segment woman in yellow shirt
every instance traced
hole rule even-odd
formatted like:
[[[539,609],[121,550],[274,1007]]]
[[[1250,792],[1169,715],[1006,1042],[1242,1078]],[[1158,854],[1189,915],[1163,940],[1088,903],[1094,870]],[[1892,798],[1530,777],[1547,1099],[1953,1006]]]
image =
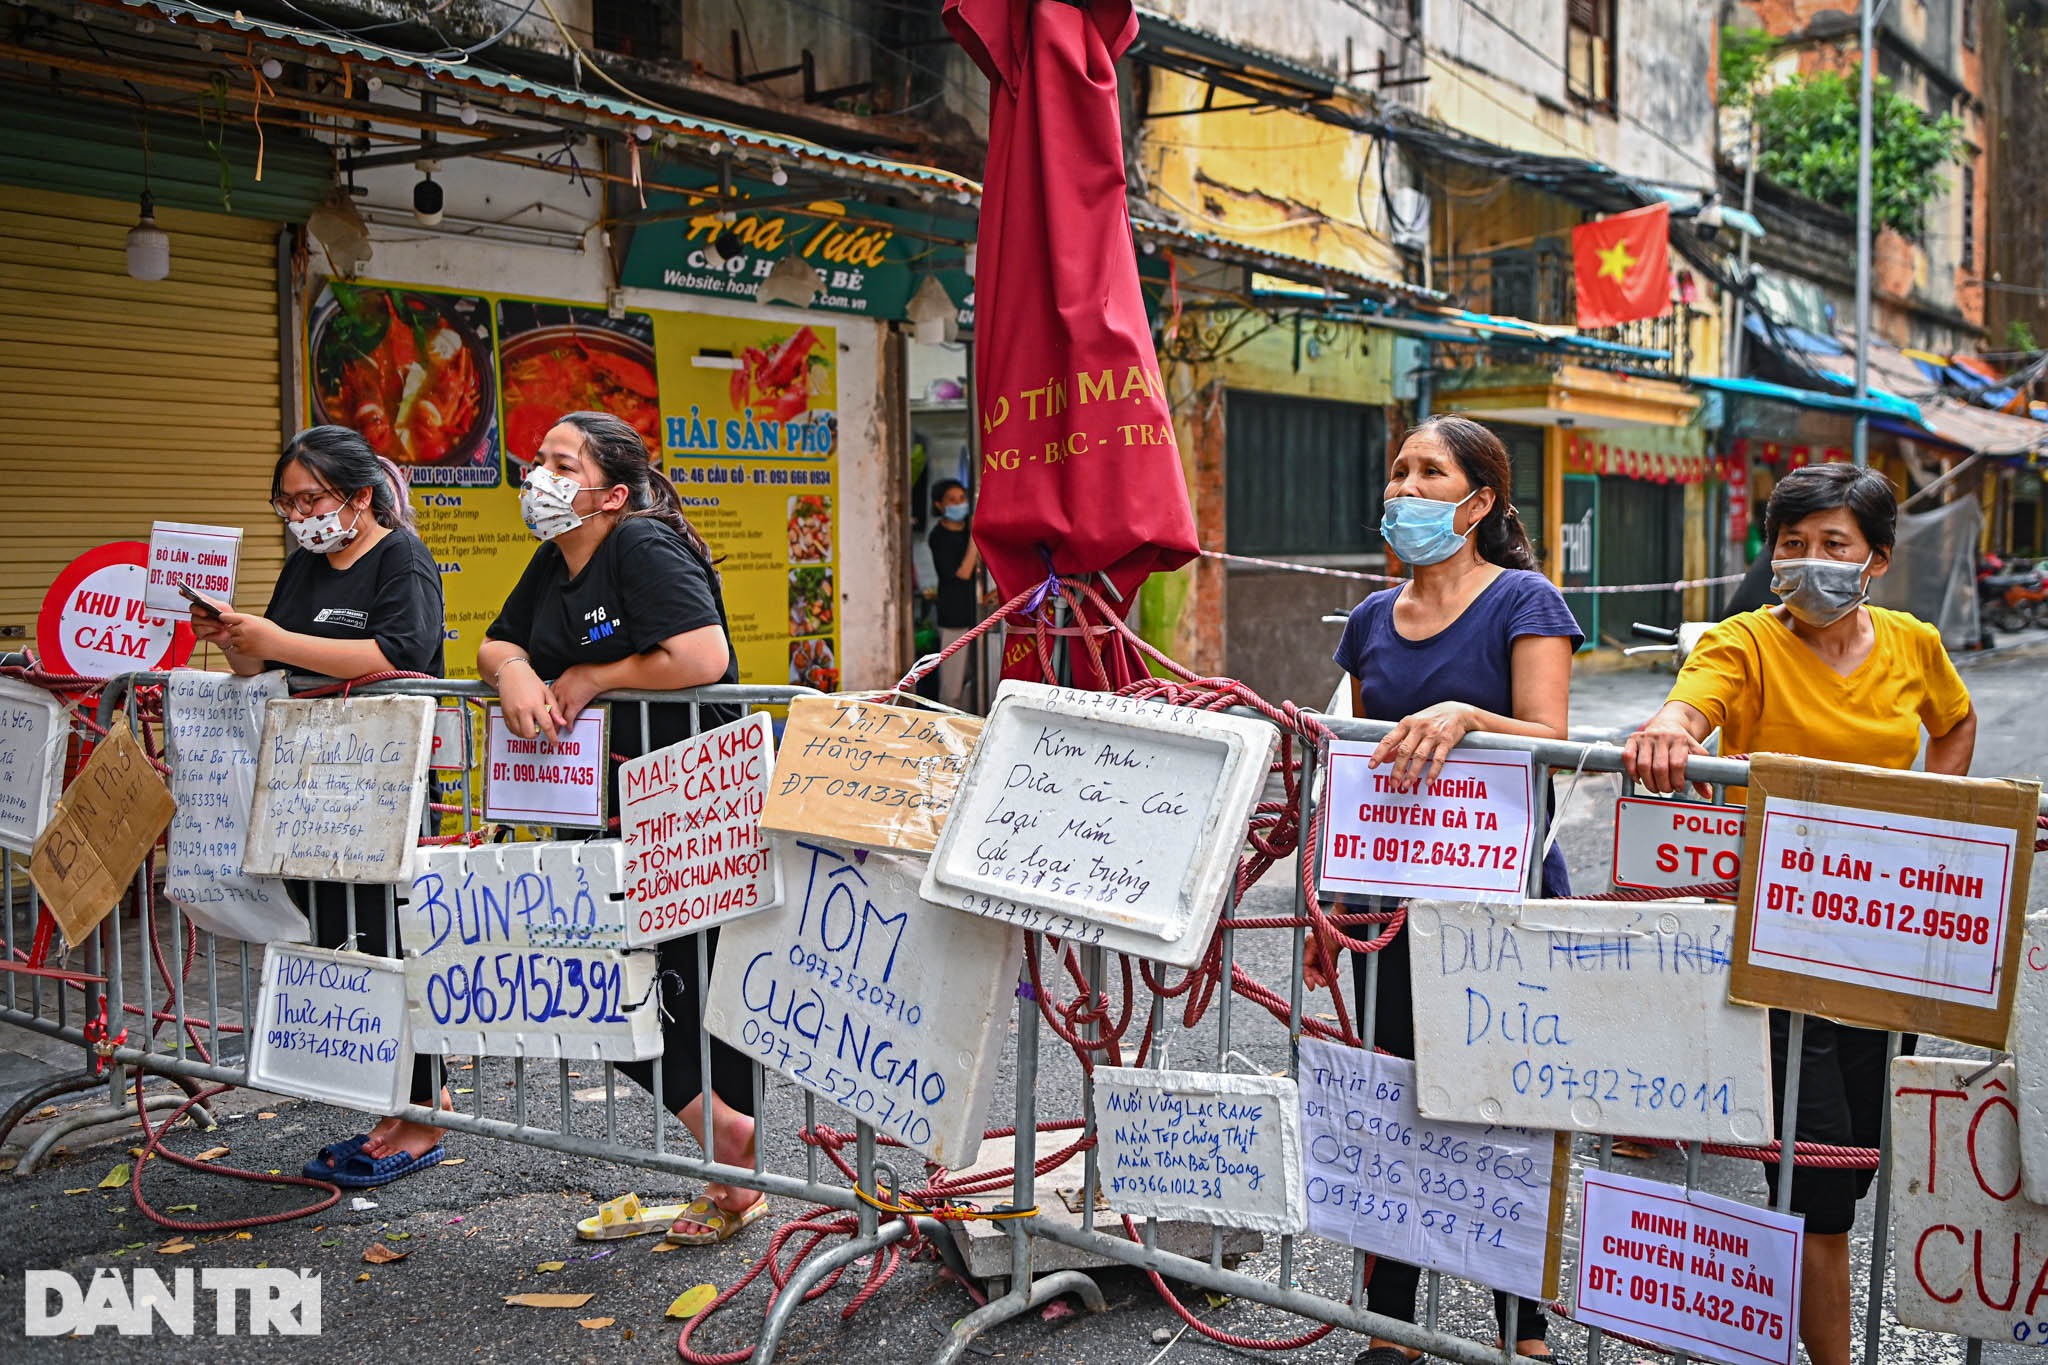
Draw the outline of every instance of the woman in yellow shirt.
[[[1629,775],[1656,792],[1682,788],[1686,761],[1719,728],[1724,754],[1774,752],[1899,769],[1911,768],[1926,731],[1926,771],[1967,774],[1977,731],[1975,709],[1934,628],[1903,613],[1865,605],[1869,584],[1887,570],[1896,532],[1897,503],[1889,481],[1867,470],[1831,465],[1796,470],[1779,483],[1767,507],[1765,529],[1780,604],[1731,617],[1706,634],[1688,659],[1663,708],[1626,743],[1624,766]],[[1850,1350],[1849,1232],[1874,1171],[1795,1170],[1790,1207],[1806,1219],[1800,1332],[1814,1365],[1848,1365]],[[1886,1085],[1887,1041],[1883,1033],[1809,1017],[1804,1031],[1796,1138],[1869,1149],[1878,1145]],[[1774,1009],[1771,1020],[1774,1074],[1784,1074],[1790,1015]],[[1764,1163],[1766,1179],[1775,1194],[1776,1163]],[[1777,1087],[1779,1131],[1783,1134],[1782,1079]]]

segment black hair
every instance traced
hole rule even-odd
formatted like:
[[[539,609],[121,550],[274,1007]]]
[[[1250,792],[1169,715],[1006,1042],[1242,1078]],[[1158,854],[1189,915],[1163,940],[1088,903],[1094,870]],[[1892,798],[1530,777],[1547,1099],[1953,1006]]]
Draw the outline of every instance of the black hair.
[[[1512,470],[1509,454],[1500,438],[1484,425],[1465,417],[1447,414],[1427,418],[1407,433],[1402,445],[1425,434],[1441,442],[1457,463],[1473,489],[1486,488],[1494,492],[1493,504],[1471,533],[1481,558],[1507,569],[1535,570],[1538,566],[1530,539],[1511,498]]]
[[[1764,536],[1765,555],[1773,554],[1781,531],[1815,513],[1842,507],[1848,508],[1869,545],[1889,557],[1895,545],[1898,511],[1896,494],[1889,479],[1872,470],[1841,462],[1796,468],[1777,483],[1766,506]]]
[[[930,500],[935,507],[939,506],[946,493],[954,489],[959,489],[965,494],[965,485],[958,479],[946,478],[931,486],[930,493]]]
[[[584,438],[586,453],[596,462],[608,486],[623,485],[629,490],[628,510],[620,515],[620,521],[641,517],[662,521],[677,530],[716,580],[715,560],[707,543],[686,516],[675,488],[657,463],[652,460],[643,438],[633,426],[613,414],[596,411],[577,411],[562,416],[558,423],[574,426]]]
[[[303,430],[288,441],[274,467],[271,491],[273,503],[282,496],[282,475],[291,464],[301,464],[325,488],[346,500],[367,488],[371,491],[370,511],[377,522],[388,529],[413,529],[414,517],[407,493],[409,481],[397,464],[378,454],[359,432],[339,425],[320,425]]]

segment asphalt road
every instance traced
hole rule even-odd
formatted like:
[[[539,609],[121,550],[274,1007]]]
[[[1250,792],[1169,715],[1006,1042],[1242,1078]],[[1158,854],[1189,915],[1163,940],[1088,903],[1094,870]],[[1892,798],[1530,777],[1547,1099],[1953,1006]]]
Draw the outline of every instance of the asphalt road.
[[[629,1188],[650,1200],[693,1192],[674,1177],[530,1146],[460,1136],[448,1140],[453,1162],[368,1194],[371,1209],[342,1204],[324,1213],[231,1234],[194,1233],[188,1254],[158,1250],[172,1236],[135,1209],[128,1188],[97,1188],[135,1141],[132,1125],[83,1135],[48,1169],[0,1183],[0,1357],[10,1361],[244,1361],[290,1353],[301,1361],[506,1360],[674,1360],[677,1324],[662,1317],[671,1300],[700,1283],[726,1287],[766,1256],[774,1230],[803,1206],[779,1199],[777,1213],[722,1248],[655,1253],[653,1238],[598,1245],[576,1241],[572,1221]],[[199,1336],[26,1338],[23,1276],[29,1269],[63,1269],[85,1281],[98,1268],[171,1270],[259,1266],[317,1269],[323,1280],[322,1336],[313,1341],[209,1335],[211,1296],[202,1297]],[[1093,1317],[1063,1305],[992,1329],[970,1357],[1175,1365],[1251,1358],[1186,1331],[1139,1274],[1098,1272],[1109,1311]],[[968,1290],[923,1262],[902,1265],[851,1321],[841,1321],[865,1267],[797,1313],[780,1359],[886,1365],[930,1359],[952,1323],[974,1306]],[[244,1093],[224,1098],[217,1132],[179,1131],[168,1141],[186,1154],[226,1146],[225,1164],[292,1172],[322,1143],[363,1129],[365,1118],[318,1105]],[[2036,775],[2048,767],[2048,729],[2037,717],[2044,658],[2013,655],[1988,660],[1966,673],[1983,718],[1976,772]],[[147,1170],[144,1193],[154,1206],[188,1220],[222,1220],[289,1211],[307,1192],[162,1167]],[[1566,809],[1561,841],[1581,890],[1605,886],[1614,779],[1586,778]],[[600,1070],[532,1063],[527,1123],[556,1128],[565,1088],[573,1132],[603,1131]],[[1622,727],[1641,721],[1661,699],[1667,676],[1643,673],[1588,674],[1575,685],[1575,724]],[[765,1160],[784,1172],[804,1169],[798,1092],[770,1078]],[[1302,1322],[1257,1305],[1187,1293],[1188,1306],[1214,1327],[1248,1336],[1295,1334]],[[1039,1117],[1079,1114],[1080,1073],[1069,1051],[1048,1038],[1040,1054]],[[704,1330],[699,1346],[728,1351],[752,1344],[768,1294],[765,1274]],[[459,1104],[513,1117],[512,1062],[493,1059],[455,1077]],[[1287,1038],[1280,1022],[1238,1001],[1235,1047],[1263,1070],[1284,1068]],[[1350,1274],[1349,1250],[1304,1237],[1295,1264],[1302,1286],[1341,1297]],[[45,1073],[59,1055],[0,1029],[0,1101]],[[1238,934],[1238,959],[1255,977],[1284,989],[1292,935],[1269,930]],[[1442,1323],[1475,1339],[1492,1340],[1491,1293],[1446,1283]],[[1891,1328],[1879,1359],[1914,1364],[1964,1360],[1961,1342]],[[1169,1026],[1172,1064],[1197,1069],[1217,1064],[1214,1008],[1192,1031]],[[1754,1201],[1762,1186],[1753,1164],[1708,1157],[1701,1172],[1707,1190]],[[1309,1365],[1349,1363],[1365,1343],[1336,1332],[1286,1356]],[[1250,892],[1244,914],[1285,914],[1289,899],[1284,867]],[[529,1292],[590,1293],[577,1310],[506,1306],[503,1296]],[[1015,1038],[1005,1052],[990,1126],[1010,1121]],[[620,1135],[651,1139],[648,1105],[636,1099],[620,1108]],[[1682,1180],[1681,1160],[1671,1153],[1624,1168],[1656,1178]],[[1583,1334],[1554,1324],[1560,1359],[1583,1360]],[[1277,1278],[1278,1254],[1274,1248],[1243,1260],[1244,1273]],[[379,1243],[406,1256],[393,1264],[366,1264],[364,1249]],[[1869,1252],[1868,1200],[1855,1239],[1859,1268]],[[2021,1347],[1991,1345],[1984,1359],[2019,1361]],[[49,1119],[39,1117],[14,1136],[10,1157]],[[670,1120],[665,1141],[682,1151],[689,1141]],[[1605,1360],[1637,1360],[1639,1352],[1608,1345]],[[1594,1149],[1582,1140],[1575,1160],[1590,1162]]]

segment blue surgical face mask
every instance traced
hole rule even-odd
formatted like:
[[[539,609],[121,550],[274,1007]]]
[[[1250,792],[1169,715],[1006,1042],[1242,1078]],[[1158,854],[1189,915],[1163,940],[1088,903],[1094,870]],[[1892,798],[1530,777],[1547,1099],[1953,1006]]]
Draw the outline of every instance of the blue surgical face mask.
[[[1466,543],[1467,535],[1455,531],[1455,512],[1480,490],[1476,489],[1455,503],[1412,496],[1391,499],[1385,505],[1380,532],[1387,545],[1403,563],[1421,566],[1435,565],[1455,555]]]
[[[965,503],[959,503],[942,507],[941,514],[946,521],[954,523],[960,523],[967,520],[970,512],[969,506]]]

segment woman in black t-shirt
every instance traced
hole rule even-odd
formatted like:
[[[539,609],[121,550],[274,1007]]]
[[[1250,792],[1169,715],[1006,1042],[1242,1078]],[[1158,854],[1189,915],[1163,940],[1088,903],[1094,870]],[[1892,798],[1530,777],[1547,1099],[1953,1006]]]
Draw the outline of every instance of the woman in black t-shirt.
[[[319,426],[304,431],[288,442],[273,472],[272,501],[295,540],[263,615],[193,607],[190,622],[197,638],[220,645],[233,672],[247,677],[272,668],[346,680],[389,671],[443,675],[443,596],[437,564],[412,527],[404,477],[394,465],[380,458],[357,432],[338,426]],[[381,1184],[441,1160],[441,1128],[385,1117],[367,1133],[326,1147],[304,1167],[307,1175],[355,1187]],[[309,906],[314,942],[326,948],[349,946],[377,956],[399,956],[392,930],[394,898],[389,886],[288,883],[297,902]],[[415,1059],[412,1103],[433,1107],[431,1060]],[[351,945],[350,890],[355,910]]]
[[[980,555],[971,533],[969,500],[966,488],[959,480],[945,479],[935,485],[931,494],[936,517],[927,538],[937,577],[935,596],[936,620],[942,648],[951,644],[980,621],[979,594]],[[958,651],[940,665],[940,701],[949,706],[963,706],[968,651]]]
[[[633,427],[608,413],[567,414],[543,439],[521,498],[526,523],[542,543],[479,648],[479,674],[497,689],[508,727],[521,738],[557,738],[600,693],[619,690],[678,690],[738,679],[712,556]],[[650,1091],[659,1064],[664,1098],[702,1142],[706,1086],[700,1063],[701,1003],[698,997],[698,942],[702,938],[707,970],[718,936],[713,930],[661,943],[657,957],[664,1015],[664,1051],[659,1063],[626,1063],[620,1069]],[[725,1165],[751,1165],[754,1156],[753,1077],[745,1056],[713,1038],[709,1104],[713,1155]],[[612,809],[619,809],[618,763],[738,717],[738,708],[701,706],[695,724],[687,702],[618,707],[610,733]],[[713,1182],[671,1227],[670,1240],[695,1245],[721,1242],[766,1213],[765,1195]]]

